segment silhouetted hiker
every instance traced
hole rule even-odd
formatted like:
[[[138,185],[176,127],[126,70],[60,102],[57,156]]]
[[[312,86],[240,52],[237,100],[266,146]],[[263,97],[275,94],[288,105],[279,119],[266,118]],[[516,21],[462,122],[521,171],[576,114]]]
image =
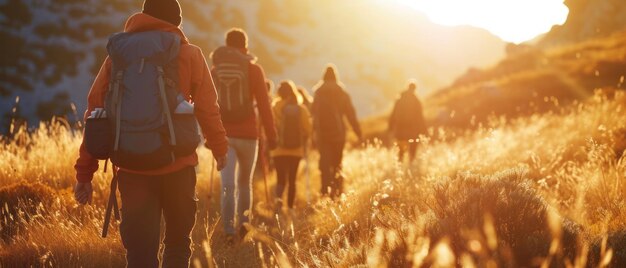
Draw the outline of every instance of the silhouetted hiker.
[[[325,195],[330,193],[331,198],[338,197],[343,192],[343,176],[341,173],[341,166],[346,138],[346,131],[344,121],[345,116],[360,140],[362,136],[361,131],[351,99],[344,89],[342,84],[339,80],[335,67],[331,65],[325,69],[323,80],[316,85],[312,107],[315,140],[320,154],[319,167],[322,178],[321,194]]]
[[[83,205],[90,202],[93,192],[91,183],[94,173],[98,168],[98,159],[110,159],[115,166],[112,190],[119,186],[122,202],[120,231],[123,244],[127,251],[126,258],[128,267],[159,267],[160,227],[162,214],[166,224],[162,267],[188,267],[191,254],[191,232],[196,220],[197,200],[195,193],[196,178],[195,167],[199,162],[195,152],[200,140],[196,123],[196,117],[206,139],[206,146],[211,149],[217,160],[218,169],[224,168],[228,143],[221,122],[217,96],[206,61],[200,49],[190,43],[179,27],[182,20],[180,6],[176,0],[146,0],[143,5],[143,12],[132,15],[126,23],[124,32],[112,36],[107,47],[108,56],[101,68],[89,93],[85,135],[75,167],[78,181],[74,190],[76,200]],[[111,197],[110,204],[117,202]],[[103,131],[93,129],[101,126]]]
[[[219,47],[212,54],[213,66],[212,71],[219,97],[222,119],[229,141],[227,166],[221,171],[222,186],[221,197],[221,209],[225,232],[229,243],[235,242],[238,228],[240,238],[244,236],[246,231],[242,224],[248,222],[251,214],[252,196],[252,177],[257,158],[259,133],[257,127],[257,117],[255,111],[255,103],[267,137],[268,149],[276,148],[276,132],[263,70],[259,65],[255,63],[256,59],[248,53],[247,35],[240,29],[232,29],[226,35],[226,46]],[[237,202],[235,202],[235,192],[237,192]],[[237,178],[234,173],[237,166]],[[234,217],[238,216],[237,222]]]
[[[292,81],[282,81],[277,91],[279,99],[273,105],[273,112],[276,122],[278,133],[278,147],[271,153],[273,157],[276,169],[277,179],[276,193],[278,208],[282,208],[282,198],[284,190],[288,185],[288,206],[291,210],[294,204],[296,189],[296,180],[299,164],[304,155],[305,151],[306,141],[310,136],[312,129],[310,118],[310,113],[302,101]]]
[[[399,148],[398,161],[403,162],[404,155],[408,150],[409,160],[411,164],[415,157],[420,135],[426,134],[426,127],[422,109],[422,105],[416,94],[416,85],[414,82],[410,82],[406,91],[402,92],[399,98],[395,103],[394,107],[389,119],[389,132],[394,134]]]

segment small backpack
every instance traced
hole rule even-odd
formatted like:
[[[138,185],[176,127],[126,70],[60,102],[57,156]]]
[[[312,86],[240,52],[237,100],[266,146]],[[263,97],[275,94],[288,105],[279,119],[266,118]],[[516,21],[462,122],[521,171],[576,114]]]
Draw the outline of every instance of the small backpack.
[[[248,71],[251,58],[247,55],[242,53],[235,48],[227,47],[220,47],[213,53],[212,57],[215,68],[214,73],[214,78],[218,95],[218,101],[223,122],[232,123],[241,122],[248,118],[254,113],[251,92],[250,93]]]
[[[174,162],[176,158],[192,154],[200,143],[197,121],[193,113],[175,114],[175,109],[185,99],[177,90],[179,76],[177,62],[180,45],[180,37],[173,33],[158,31],[148,31],[136,33],[119,33],[112,36],[107,46],[109,56],[112,61],[111,78],[106,96],[104,109],[107,115],[107,120],[86,120],[85,139],[89,153],[98,159],[110,159],[113,164],[122,168],[141,171],[158,169]]]
[[[303,139],[301,125],[301,107],[297,104],[291,103],[287,103],[282,110],[282,118],[280,126],[279,135],[279,145],[285,148],[293,149],[294,148],[300,148],[303,144]]]

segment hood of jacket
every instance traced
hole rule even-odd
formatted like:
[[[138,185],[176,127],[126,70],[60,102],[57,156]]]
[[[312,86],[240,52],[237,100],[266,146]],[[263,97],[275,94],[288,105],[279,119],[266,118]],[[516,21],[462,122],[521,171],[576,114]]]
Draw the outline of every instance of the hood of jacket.
[[[211,53],[210,57],[214,63],[219,63],[223,61],[227,61],[232,60],[232,57],[235,57],[243,61],[248,61],[255,64],[256,57],[250,54],[244,52],[240,49],[235,48],[226,46],[219,47]]]
[[[181,43],[186,44],[190,44],[188,39],[180,28],[163,20],[156,18],[144,13],[137,13],[130,16],[126,22],[124,32],[128,32],[130,33],[137,32],[152,31],[156,30],[174,33],[180,35]]]
[[[405,90],[407,91],[403,91],[400,95],[400,98],[403,99],[418,99],[414,92],[413,92],[409,90]]]

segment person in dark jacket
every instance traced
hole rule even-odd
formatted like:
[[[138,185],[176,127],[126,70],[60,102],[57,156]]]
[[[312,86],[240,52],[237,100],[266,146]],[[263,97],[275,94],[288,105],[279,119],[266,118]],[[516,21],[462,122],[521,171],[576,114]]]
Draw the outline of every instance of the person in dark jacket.
[[[319,167],[321,173],[322,181],[321,191],[322,195],[329,195],[332,199],[340,196],[343,191],[343,177],[341,173],[341,166],[346,139],[346,128],[344,122],[344,118],[346,118],[360,141],[362,137],[361,129],[357,120],[356,113],[350,97],[344,89],[343,84],[339,81],[336,69],[333,65],[329,65],[325,70],[323,76],[323,80],[316,85],[314,91],[314,100],[312,106],[312,111],[314,130],[314,138],[320,154]]]
[[[420,135],[426,134],[426,127],[422,109],[422,105],[415,92],[417,87],[414,82],[410,82],[406,91],[402,92],[399,98],[395,103],[393,110],[389,119],[389,132],[395,136],[399,149],[398,161],[403,162],[404,155],[408,151],[409,160],[411,164],[415,157]]]

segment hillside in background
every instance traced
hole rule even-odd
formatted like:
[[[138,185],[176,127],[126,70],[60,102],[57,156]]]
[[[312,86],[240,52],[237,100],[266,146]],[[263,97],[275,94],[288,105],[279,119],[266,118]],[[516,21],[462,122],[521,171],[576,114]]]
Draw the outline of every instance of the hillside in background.
[[[564,3],[568,6],[569,10],[568,18],[565,24],[560,26],[555,26],[550,33],[541,40],[540,44],[546,46],[583,41],[595,37],[605,37],[617,31],[623,30],[626,26],[626,2],[622,0],[565,0]]]
[[[490,115],[498,116],[505,115],[510,118],[540,112],[545,112],[578,100],[584,100],[597,89],[611,90],[624,88],[624,75],[626,75],[626,33],[618,33],[613,36],[595,39],[574,44],[543,49],[538,47],[522,46],[515,48],[511,47],[509,56],[494,67],[484,70],[472,69],[458,79],[451,85],[426,98],[427,113],[433,124],[456,127],[467,127],[486,122]]]
[[[418,78],[424,89],[440,88],[472,66],[489,66],[504,55],[504,42],[486,31],[469,27],[447,27],[435,25],[416,12],[375,0],[355,1],[308,1],[264,0],[251,2],[202,0],[198,1],[181,1],[184,19],[183,27],[193,43],[202,47],[207,57],[213,49],[222,44],[224,32],[232,27],[241,27],[249,32],[251,52],[257,55],[269,78],[276,80],[288,78],[309,89],[318,81],[326,64],[332,62],[338,66],[341,77],[353,96],[360,115],[379,113],[388,107],[389,102],[411,77]],[[128,15],[140,10],[142,1],[83,1],[67,0],[47,1],[25,0],[21,1],[7,1],[0,4],[0,50],[9,52],[0,61],[0,108],[0,131],[8,124],[10,116],[22,117],[33,123],[40,119],[49,119],[53,116],[72,113],[71,103],[75,104],[79,118],[86,105],[87,92],[104,57],[107,37],[112,33],[121,30]],[[21,98],[15,113],[11,113],[17,95]]]
[[[619,0],[566,0],[570,12],[564,25],[555,27],[535,44],[507,45],[505,58],[493,67],[482,69],[473,68],[458,78],[450,85],[425,98],[429,118],[434,125],[439,125],[465,128],[487,122],[489,117],[505,115],[510,118],[540,112],[550,111],[572,102],[586,99],[597,89],[611,90],[624,88],[624,75],[626,75],[626,2]]]
[[[448,85],[423,97],[426,116],[430,126],[443,126],[457,129],[474,128],[498,120],[501,115],[509,119],[521,116],[557,110],[566,105],[586,99],[598,89],[609,91],[624,89],[626,70],[626,2],[618,0],[570,0],[565,2],[571,11],[564,25],[555,27],[548,33],[531,42],[519,45],[509,44],[505,48],[506,54],[503,60],[488,68],[472,68]],[[364,123],[369,137],[385,138],[387,114],[369,118]]]

